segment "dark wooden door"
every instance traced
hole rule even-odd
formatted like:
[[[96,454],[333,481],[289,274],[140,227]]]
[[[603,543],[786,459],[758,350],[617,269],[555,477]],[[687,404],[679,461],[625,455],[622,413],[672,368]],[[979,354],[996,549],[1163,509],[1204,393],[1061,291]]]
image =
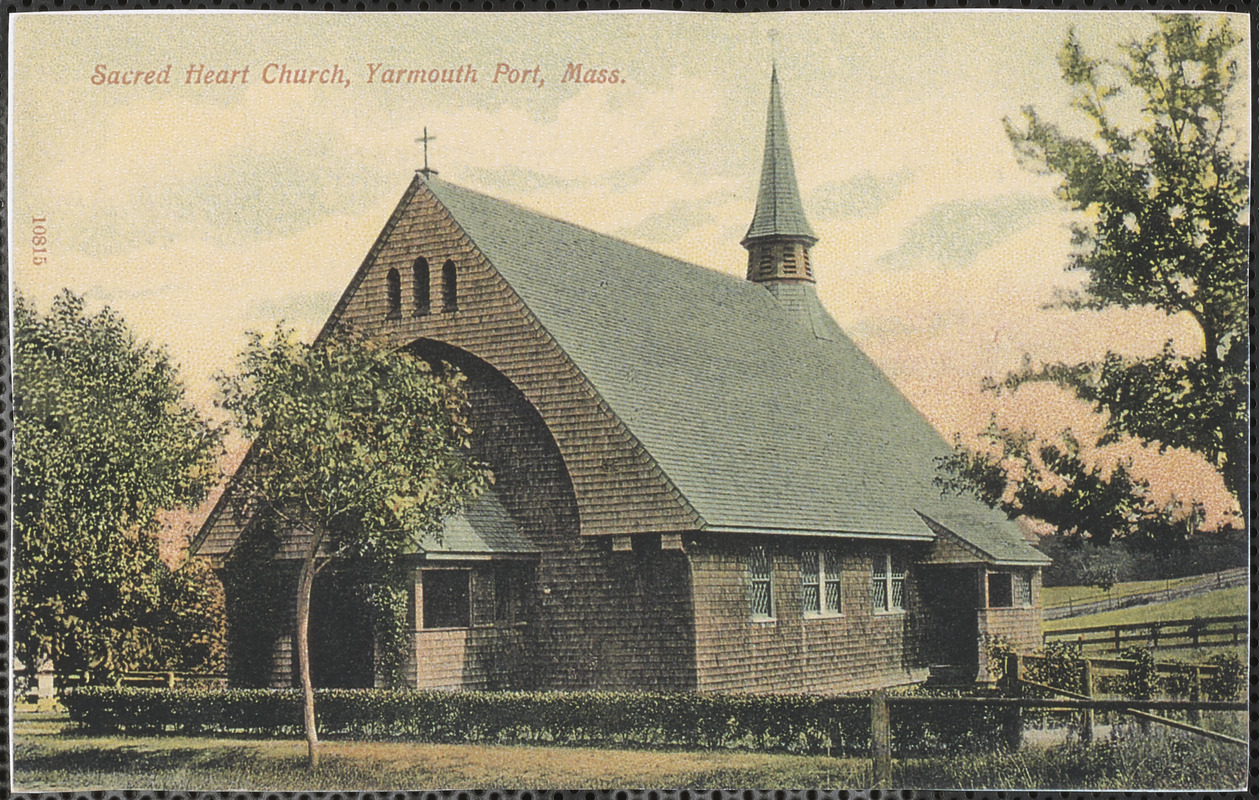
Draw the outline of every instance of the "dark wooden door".
[[[977,672],[979,664],[979,656],[977,572],[974,568],[929,566],[921,569],[923,600],[930,626],[928,659],[932,664],[956,667]]]

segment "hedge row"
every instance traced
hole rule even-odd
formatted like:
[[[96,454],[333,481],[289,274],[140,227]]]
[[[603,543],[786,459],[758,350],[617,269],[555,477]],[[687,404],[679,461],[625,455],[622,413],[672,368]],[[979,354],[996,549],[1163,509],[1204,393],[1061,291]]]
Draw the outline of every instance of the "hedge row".
[[[870,707],[868,698],[797,695],[735,695],[684,693],[540,692],[427,692],[364,689],[358,690],[319,690],[316,701],[317,721],[323,737],[462,743],[512,743],[769,750],[805,753],[868,754],[870,747]],[[69,692],[63,700],[73,721],[89,730],[128,733],[241,734],[264,737],[289,737],[300,733],[301,701],[297,690],[230,689],[226,690],[86,687]],[[997,741],[999,718],[990,712],[959,713],[945,708],[938,719],[915,712],[912,719],[893,713],[893,734],[899,752],[936,752],[970,746],[986,747]]]

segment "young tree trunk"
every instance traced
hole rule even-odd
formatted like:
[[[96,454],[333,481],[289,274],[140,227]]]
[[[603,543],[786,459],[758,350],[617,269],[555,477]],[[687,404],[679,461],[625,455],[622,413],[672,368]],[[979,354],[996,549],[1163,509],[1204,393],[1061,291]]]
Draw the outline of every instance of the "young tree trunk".
[[[315,535],[309,548],[303,559],[298,586],[296,620],[297,624],[296,641],[300,680],[303,694],[303,722],[306,740],[308,745],[309,767],[312,771],[319,767],[319,747],[315,719],[313,683],[311,677],[308,634],[311,597],[315,570],[315,558],[322,539],[321,535]]]

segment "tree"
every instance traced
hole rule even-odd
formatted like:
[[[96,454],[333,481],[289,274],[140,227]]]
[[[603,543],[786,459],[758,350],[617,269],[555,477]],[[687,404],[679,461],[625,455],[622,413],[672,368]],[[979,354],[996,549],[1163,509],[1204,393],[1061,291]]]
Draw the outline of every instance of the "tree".
[[[81,298],[65,290],[55,297],[46,316],[18,294],[15,301],[14,373],[15,435],[14,444],[15,610],[17,655],[32,666],[50,659],[60,673],[79,672],[94,681],[111,681],[119,671],[157,664],[159,646],[174,609],[202,576],[187,572],[172,573],[160,559],[157,538],[159,512],[200,503],[216,478],[221,433],[189,401],[166,351],[137,340],[122,319],[110,309],[88,316]]]
[[[1073,311],[1144,307],[1192,319],[1201,333],[1201,347],[1177,347],[1170,338],[1155,356],[1136,357],[1110,352],[1097,361],[1038,364],[1027,356],[1021,369],[984,385],[992,391],[1015,391],[1028,383],[1045,382],[1064,388],[1100,412],[1103,431],[1095,447],[1130,439],[1161,451],[1180,447],[1198,454],[1218,470],[1244,515],[1248,507],[1247,336],[1248,153],[1230,123],[1228,102],[1239,73],[1232,52],[1241,39],[1226,19],[1212,25],[1195,15],[1157,16],[1157,32],[1120,48],[1122,58],[1111,61],[1089,56],[1072,30],[1059,55],[1063,76],[1074,92],[1073,106],[1093,127],[1090,138],[1071,137],[1027,106],[1021,126],[1007,119],[1006,132],[1024,165],[1060,177],[1058,197],[1084,220],[1073,225],[1074,252],[1067,269],[1085,272],[1084,287],[1059,299],[1060,305]],[[1068,432],[1056,442],[1034,444],[1028,433],[994,427],[985,434],[990,448],[977,451],[959,444],[953,457],[941,460],[943,488],[974,493],[989,504],[1075,528],[1099,542],[1133,533],[1160,542],[1192,528],[1196,508],[1152,503],[1148,484],[1130,474],[1127,461],[1106,470],[1088,463],[1080,441]],[[1140,102],[1135,122],[1114,109],[1126,91]]]
[[[312,770],[319,762],[308,640],[311,593],[316,574],[338,559],[353,559],[388,567],[412,544],[427,536],[438,536],[443,520],[480,492],[490,479],[487,471],[469,457],[468,405],[462,375],[450,367],[435,370],[424,360],[404,350],[393,350],[351,333],[335,333],[310,344],[298,342],[290,331],[279,328],[269,337],[251,333],[236,375],[219,377],[223,403],[252,445],[246,462],[237,473],[237,489],[301,541],[302,557],[296,592],[296,646],[303,699],[303,722]]]

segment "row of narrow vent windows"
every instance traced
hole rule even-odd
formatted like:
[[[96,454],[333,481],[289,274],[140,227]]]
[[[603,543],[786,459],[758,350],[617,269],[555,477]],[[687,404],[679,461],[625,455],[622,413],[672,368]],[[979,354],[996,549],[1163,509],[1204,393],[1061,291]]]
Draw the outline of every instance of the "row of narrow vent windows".
[[[417,316],[428,314],[432,309],[430,265],[425,258],[421,257],[414,262],[412,269],[412,292],[413,314]],[[442,310],[453,311],[458,308],[457,295],[457,278],[455,265],[452,260],[447,260],[441,270]],[[395,268],[389,270],[386,276],[388,317],[396,319],[402,316],[402,288],[400,271]]]
[[[797,251],[795,246],[791,244],[782,245],[782,271],[785,276],[798,277],[811,277],[811,266],[809,258],[809,252],[807,248],[800,248],[800,261],[797,263]],[[774,274],[774,264],[775,250],[767,248],[761,251],[756,267],[756,279],[762,279],[772,278]]]

